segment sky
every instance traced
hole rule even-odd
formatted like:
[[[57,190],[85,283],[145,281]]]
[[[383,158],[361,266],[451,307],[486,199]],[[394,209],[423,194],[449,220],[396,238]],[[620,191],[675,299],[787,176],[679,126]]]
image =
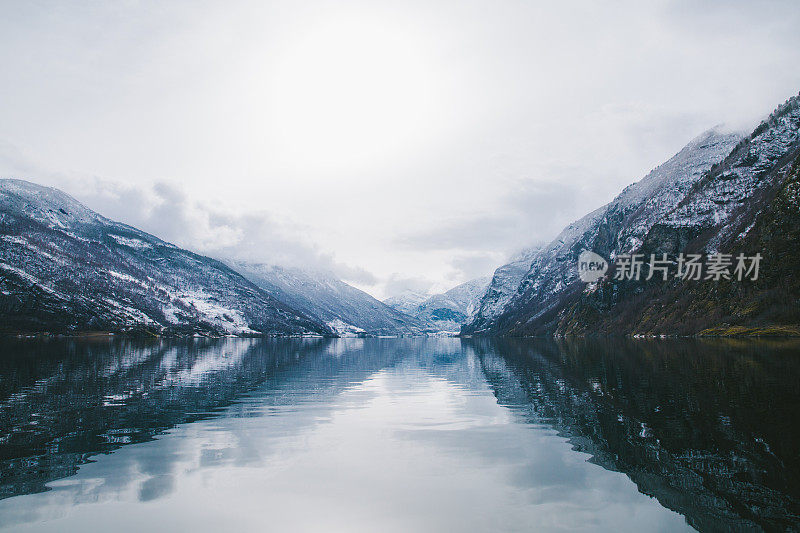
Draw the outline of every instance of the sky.
[[[750,130],[779,104],[800,91],[800,3],[795,1],[529,2],[517,1],[198,1],[38,2],[0,1],[0,174],[60,188],[100,213],[209,256],[327,270],[381,299],[408,290],[437,292],[491,272],[520,249],[552,239],[565,225],[607,202],[706,129],[721,124],[731,129]]]

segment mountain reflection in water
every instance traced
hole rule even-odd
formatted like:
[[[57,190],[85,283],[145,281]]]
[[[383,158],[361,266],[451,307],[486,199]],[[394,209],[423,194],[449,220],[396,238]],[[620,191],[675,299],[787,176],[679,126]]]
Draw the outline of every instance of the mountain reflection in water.
[[[248,530],[270,517],[276,527],[314,528],[305,506],[313,507],[327,528],[403,530],[481,529],[681,529],[688,524],[700,530],[793,529],[800,523],[800,345],[794,341],[608,340],[311,339],[53,340],[3,340],[0,346],[0,500],[0,525],[50,530],[107,525],[108,516],[131,517],[131,528],[144,527],[148,518],[207,530],[231,520]]]

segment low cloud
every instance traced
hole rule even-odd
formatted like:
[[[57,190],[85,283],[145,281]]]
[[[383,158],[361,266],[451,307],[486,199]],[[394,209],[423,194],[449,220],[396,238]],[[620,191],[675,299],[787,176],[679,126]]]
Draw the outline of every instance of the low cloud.
[[[598,197],[593,187],[569,182],[541,182],[529,180],[518,182],[489,212],[473,214],[444,222],[432,228],[400,236],[395,241],[399,247],[417,250],[451,250],[463,257],[487,257],[491,254],[507,255],[516,250],[530,246],[534,243],[551,240],[564,227],[600,205],[603,200]],[[581,169],[576,168],[571,172],[579,174]]]
[[[453,258],[450,264],[456,272],[460,280],[465,281],[471,280],[479,277],[490,276],[503,259],[501,254],[496,253],[476,252],[478,253],[461,254]]]
[[[330,272],[343,279],[371,286],[377,282],[376,277],[366,270],[338,262],[332,255],[322,251],[314,244],[303,240],[304,228],[291,222],[278,220],[266,212],[232,214],[190,199],[183,190],[162,182],[154,184],[151,188],[131,187],[105,180],[94,180],[91,186],[76,196],[91,208],[111,218],[122,221],[179,246],[221,259],[264,263]]]
[[[78,177],[48,169],[36,163],[35,158],[11,143],[0,140],[0,177],[31,180],[43,185],[54,186],[73,196],[93,210],[108,218],[130,225],[183,248],[224,260],[245,261],[297,267],[331,273],[344,280],[368,286],[376,285],[379,281],[374,274],[362,268],[337,261],[333,255],[325,252],[305,238],[306,228],[288,221],[279,221],[266,212],[230,213],[193,200],[181,189],[165,182],[158,182],[150,186],[136,186],[101,178]]]
[[[421,277],[408,277],[395,273],[388,278],[384,284],[384,291],[389,296],[393,296],[401,294],[405,292],[426,293],[430,291],[434,284],[432,281]]]

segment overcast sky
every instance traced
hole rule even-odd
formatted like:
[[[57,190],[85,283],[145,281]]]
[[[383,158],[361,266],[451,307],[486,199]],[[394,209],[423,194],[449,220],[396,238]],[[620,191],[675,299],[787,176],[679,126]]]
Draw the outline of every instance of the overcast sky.
[[[380,298],[407,288],[439,290],[490,272],[519,248],[552,238],[564,225],[606,202],[703,131],[719,123],[747,130],[800,88],[800,2],[699,2],[347,1],[28,2],[0,1],[0,174],[59,187],[106,216],[132,224],[172,242],[211,255],[329,269]]]

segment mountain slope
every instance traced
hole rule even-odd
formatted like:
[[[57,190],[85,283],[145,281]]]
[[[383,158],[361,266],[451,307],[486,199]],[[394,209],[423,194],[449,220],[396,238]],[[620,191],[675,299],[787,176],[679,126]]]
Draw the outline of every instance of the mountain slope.
[[[481,297],[485,292],[490,280],[488,277],[481,277],[461,284],[441,294],[435,294],[417,306],[415,316],[437,331],[459,332],[461,326],[473,317],[477,311]]]
[[[271,265],[237,262],[230,265],[255,284],[278,299],[304,312],[318,317],[340,335],[353,334],[386,335],[408,335],[419,334],[423,329],[419,321],[381,302],[364,292],[327,273]]]
[[[541,334],[553,331],[564,301],[572,298],[583,289],[583,284],[578,280],[576,267],[577,257],[584,250],[592,250],[606,257],[635,250],[640,246],[651,227],[659,222],[674,209],[706,171],[725,157],[741,139],[742,135],[713,129],[701,134],[669,160],[652,171],[640,181],[629,186],[612,201],[565,228],[553,241],[533,254],[529,269],[515,290],[507,286],[501,290],[495,289],[495,295],[488,295],[481,307],[491,310],[462,329],[463,334]]]
[[[429,293],[407,290],[398,295],[387,298],[383,300],[383,303],[402,313],[410,315],[416,314],[417,307],[430,297]]]
[[[331,334],[331,330],[315,318],[306,315],[277,300],[219,261],[189,252],[129,226],[106,219],[60,191],[19,180],[0,180],[0,327],[4,332],[44,331],[65,333],[92,330],[113,331],[142,331],[165,334],[237,334],[242,335]]]
[[[479,308],[481,296],[485,293],[490,280],[487,276],[468,281],[443,293],[430,296],[418,293],[408,292],[398,296],[387,299],[383,302],[414,317],[425,327],[427,333],[452,332],[458,332],[463,324],[472,318]]]
[[[470,328],[480,330],[484,329],[503,312],[505,307],[513,297],[523,278],[527,274],[536,255],[542,247],[533,247],[522,251],[512,258],[509,263],[501,266],[496,269],[489,284],[481,298],[476,312],[470,323]]]
[[[763,255],[758,280],[654,281],[636,286],[610,279],[602,279],[595,290],[572,303],[564,312],[556,331],[567,334],[612,333],[654,334],[800,335],[800,281],[796,278],[800,267],[800,192],[800,95],[780,107],[729,155],[695,186],[676,209],[650,230],[639,253],[698,253],[720,252],[751,257],[757,253]]]

